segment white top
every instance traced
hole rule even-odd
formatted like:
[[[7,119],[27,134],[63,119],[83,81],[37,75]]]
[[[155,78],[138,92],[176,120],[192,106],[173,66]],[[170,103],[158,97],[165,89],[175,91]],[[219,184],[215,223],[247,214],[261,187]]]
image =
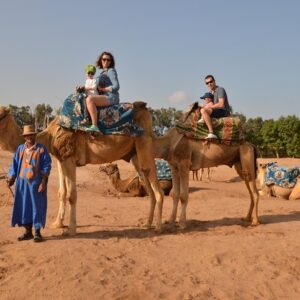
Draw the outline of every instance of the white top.
[[[96,79],[91,79],[87,78],[85,84],[85,88],[93,88],[91,89],[87,89],[86,92],[87,95],[96,95],[98,94],[96,86]]]

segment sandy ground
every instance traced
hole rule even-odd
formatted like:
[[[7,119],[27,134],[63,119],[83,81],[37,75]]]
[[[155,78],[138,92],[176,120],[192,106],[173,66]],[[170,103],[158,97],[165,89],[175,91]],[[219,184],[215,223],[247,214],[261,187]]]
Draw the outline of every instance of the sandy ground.
[[[98,166],[89,165],[78,169],[77,177],[78,199],[77,211],[78,233],[75,237],[61,237],[61,230],[46,227],[43,231],[45,242],[38,244],[29,241],[19,242],[15,239],[23,232],[22,228],[10,228],[12,200],[4,181],[0,179],[0,299],[187,299],[300,299],[300,201],[292,201],[262,197],[259,206],[259,213],[262,224],[257,227],[251,227],[239,219],[246,215],[249,203],[246,187],[238,178],[233,169],[222,166],[213,169],[212,181],[190,181],[190,199],[188,209],[188,228],[182,231],[178,228],[165,226],[164,234],[157,234],[152,230],[146,230],[142,226],[146,221],[149,205],[149,198],[119,198],[106,177],[98,172]],[[58,209],[57,188],[58,184],[56,164],[54,162],[49,184],[47,226],[54,221]],[[0,155],[1,172],[7,171],[13,154],[2,151]],[[122,178],[134,173],[132,165],[118,161]],[[165,196],[163,219],[166,220],[171,211],[172,199]],[[300,165],[300,159],[279,159],[280,165]]]

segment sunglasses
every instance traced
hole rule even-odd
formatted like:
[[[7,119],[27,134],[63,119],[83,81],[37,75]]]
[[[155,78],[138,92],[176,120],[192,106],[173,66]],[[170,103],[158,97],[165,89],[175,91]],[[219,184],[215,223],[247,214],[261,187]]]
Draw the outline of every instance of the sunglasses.
[[[110,62],[111,60],[112,59],[103,58],[102,61],[103,61],[106,62],[104,61]]]
[[[96,73],[90,72],[86,73],[89,75],[94,75]]]
[[[210,84],[214,82],[212,79],[211,81],[204,82],[206,83],[206,85]]]

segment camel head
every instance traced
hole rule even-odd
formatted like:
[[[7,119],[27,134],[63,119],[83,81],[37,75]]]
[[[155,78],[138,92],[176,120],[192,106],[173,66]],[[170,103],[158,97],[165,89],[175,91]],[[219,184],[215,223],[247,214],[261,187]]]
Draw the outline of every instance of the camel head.
[[[184,123],[186,122],[188,118],[191,114],[192,113],[199,108],[199,106],[198,102],[195,102],[189,106],[186,112],[184,112],[180,119],[180,122]]]
[[[104,165],[103,165],[99,167],[99,171],[102,172],[103,172],[107,175],[111,175],[117,172],[119,172],[118,165],[116,164],[110,164],[112,163]]]
[[[7,107],[0,106],[0,121],[10,113],[10,109]]]

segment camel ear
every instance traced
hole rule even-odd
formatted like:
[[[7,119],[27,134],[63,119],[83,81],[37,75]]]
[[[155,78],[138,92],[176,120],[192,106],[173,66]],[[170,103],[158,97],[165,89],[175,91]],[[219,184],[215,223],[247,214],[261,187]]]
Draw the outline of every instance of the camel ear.
[[[10,108],[9,107],[5,107],[4,109],[6,113],[10,113]]]

